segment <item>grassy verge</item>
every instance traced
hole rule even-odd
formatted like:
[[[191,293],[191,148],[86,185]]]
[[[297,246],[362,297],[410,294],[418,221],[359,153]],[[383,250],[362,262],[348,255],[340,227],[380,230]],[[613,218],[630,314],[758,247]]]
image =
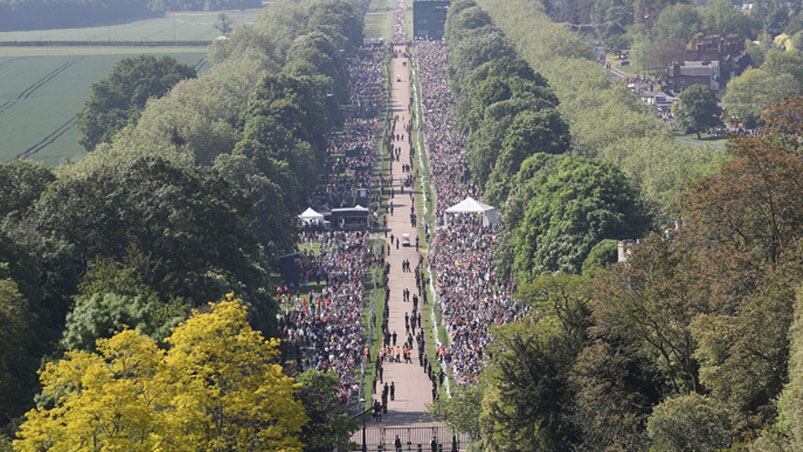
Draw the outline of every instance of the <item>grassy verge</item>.
[[[416,204],[417,211],[422,214],[418,226],[418,232],[423,247],[426,251],[428,263],[430,246],[425,237],[424,224],[429,224],[430,234],[434,234],[437,225],[434,213],[435,209],[436,199],[431,183],[431,174],[428,157],[424,149],[424,140],[421,125],[423,118],[423,109],[420,95],[421,91],[417,75],[417,66],[413,62],[413,131],[413,144],[416,155],[415,163],[417,174],[416,182],[417,188]],[[435,335],[442,345],[448,347],[450,343],[447,331],[443,323],[441,310],[433,292],[433,285],[427,285],[425,289],[427,293],[427,298],[432,303],[430,312],[426,312],[424,316],[424,329],[427,347],[427,356],[436,357],[436,346]],[[437,272],[429,267],[424,267],[422,271],[424,278],[428,277],[434,282],[437,278]],[[447,397],[445,385],[441,385],[439,389],[441,397]],[[449,371],[447,376],[450,387],[454,387],[455,383]]]
[[[368,13],[366,14],[364,32],[366,38],[371,39],[384,39],[387,43],[392,39],[393,33],[393,16],[395,8],[395,0],[372,0],[369,5]]]
[[[675,140],[679,143],[693,147],[704,148],[708,148],[716,150],[724,150],[727,142],[727,138],[704,136],[700,139],[698,139],[695,133],[687,134],[674,133],[673,136]]]
[[[637,68],[632,63],[624,66],[622,65],[622,61],[616,55],[612,54],[606,55],[606,60],[610,63],[612,67],[623,74],[627,76],[635,77],[637,74]]]
[[[361,321],[366,333],[366,338],[372,360],[366,363],[364,377],[361,383],[363,397],[365,401],[363,408],[368,408],[371,403],[374,389],[372,384],[375,374],[373,362],[382,344],[382,322],[384,311],[384,286],[382,276],[382,266],[377,261],[366,276],[366,295],[365,304]],[[384,242],[379,239],[375,239],[370,242],[374,255],[381,255],[384,251]],[[360,368],[354,370],[359,378]]]
[[[371,357],[375,359],[382,344],[382,321],[384,314],[384,301],[383,266],[378,262],[372,266],[369,275],[366,275],[366,295],[362,319],[362,323],[366,336],[366,344],[369,348]],[[383,132],[376,145],[376,152],[377,156],[373,175],[377,177],[381,174],[387,176],[390,172],[389,150],[386,145],[388,136],[391,132],[386,122]],[[367,363],[361,384],[363,397],[366,401],[363,408],[369,408],[373,395],[373,380],[375,372],[372,360]],[[390,111],[391,104],[390,73],[390,60],[389,55],[384,68],[386,105],[385,112]],[[384,256],[384,241],[380,238],[375,238],[371,240],[371,248],[375,256]],[[386,194],[380,201],[380,217],[386,214],[389,207],[389,201]],[[375,188],[373,194],[379,197],[379,189]],[[360,378],[359,369],[355,369],[358,378]],[[388,25],[392,28],[392,22]]]

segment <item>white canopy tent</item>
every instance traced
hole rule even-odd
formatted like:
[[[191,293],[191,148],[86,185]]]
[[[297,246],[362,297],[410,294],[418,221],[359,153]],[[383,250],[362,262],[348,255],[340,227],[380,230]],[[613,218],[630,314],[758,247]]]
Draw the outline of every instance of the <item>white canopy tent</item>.
[[[308,225],[314,224],[315,225],[322,225],[324,222],[324,215],[317,212],[311,207],[307,209],[301,214],[297,216],[302,222],[303,224]]]
[[[470,197],[468,197],[457,204],[446,209],[444,216],[444,223],[448,224],[449,215],[470,214],[478,214],[482,216],[484,226],[498,225],[500,219],[500,215],[496,208],[492,206],[483,203]]]

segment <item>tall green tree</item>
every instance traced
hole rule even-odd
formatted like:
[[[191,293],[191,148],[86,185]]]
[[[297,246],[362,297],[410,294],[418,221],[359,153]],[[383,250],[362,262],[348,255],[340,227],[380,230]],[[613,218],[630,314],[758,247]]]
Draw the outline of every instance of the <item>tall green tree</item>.
[[[733,3],[727,0],[715,0],[707,5],[702,11],[703,25],[706,32],[718,34],[721,36],[726,36],[730,34],[736,34],[742,39],[751,38],[753,29],[757,27],[754,17],[750,14],[746,14],[734,8]]]
[[[80,133],[79,142],[90,152],[101,142],[110,142],[114,134],[131,122],[136,122],[148,99],[162,96],[179,82],[196,76],[194,68],[179,63],[172,57],[165,56],[159,59],[152,56],[140,56],[136,58],[126,58],[116,64],[108,76],[92,85],[90,96],[78,118],[77,126]]]
[[[35,316],[28,301],[23,297],[14,281],[7,278],[7,265],[0,262],[0,322],[4,326],[0,330],[0,426],[4,426],[24,411],[31,401],[35,384],[35,372],[38,367],[37,351],[34,346],[36,337],[33,329],[36,325]]]
[[[602,239],[611,238],[618,239],[641,236],[650,224],[642,205],[638,193],[621,173],[612,166],[596,163],[583,158],[565,157],[550,172],[530,181],[534,188],[520,223],[507,225],[513,231],[511,237],[514,254],[513,268],[517,281],[522,284],[541,274],[557,271],[577,273],[592,247]]]
[[[0,220],[10,214],[21,216],[38,198],[50,183],[55,180],[55,175],[45,166],[37,162],[17,160],[0,164]]]
[[[310,370],[299,375],[298,380],[301,386],[296,395],[303,405],[305,413],[309,417],[309,421],[302,427],[301,436],[304,443],[304,452],[328,452],[334,447],[348,450],[352,433],[357,430],[357,422],[346,410],[344,405],[338,400],[337,395],[340,383],[339,377],[334,374]]]
[[[489,177],[484,197],[493,205],[502,205],[508,196],[512,180],[524,161],[533,154],[541,152],[549,154],[560,154],[569,150],[571,140],[568,126],[561,118],[557,111],[551,108],[539,111],[526,110],[516,115],[507,131],[502,144],[502,150],[495,162],[494,167]]]
[[[759,113],[771,105],[801,93],[801,88],[792,75],[786,73],[776,74],[760,69],[749,69],[729,82],[723,101],[727,113],[741,120],[749,126],[756,125]]]
[[[62,244],[55,248],[64,254],[45,267],[47,271],[57,272],[63,293],[73,294],[87,265],[97,257],[135,265],[146,284],[157,292],[162,300],[183,299],[196,306],[203,306],[209,298],[220,296],[235,286],[255,309],[252,313],[259,328],[269,328],[273,323],[272,304],[264,293],[264,257],[253,231],[248,228],[250,209],[245,195],[212,171],[178,167],[160,158],[140,158],[114,169],[104,168],[82,178],[66,178],[50,185],[18,227],[34,235],[21,237],[35,250],[40,237]]]
[[[717,126],[721,124],[720,113],[715,92],[705,85],[696,84],[686,88],[681,94],[678,101],[673,107],[673,112],[678,120],[681,127],[685,128],[687,132],[694,132],[700,140],[701,138],[700,132]]]
[[[675,241],[666,241],[657,236],[652,236],[637,247],[629,257],[626,265],[616,265],[597,275],[593,308],[594,323],[612,331],[611,337],[620,337],[646,358],[659,373],[654,384],[658,387],[669,387],[672,391],[681,393],[701,390],[698,371],[698,364],[694,356],[695,344],[690,325],[697,315],[712,311],[711,302],[702,289],[706,283],[699,281],[700,270],[683,246]]]
[[[520,448],[531,450],[558,451],[573,443],[576,436],[576,429],[571,420],[573,389],[565,383],[573,358],[571,343],[562,334],[557,322],[542,320],[533,326],[530,322],[519,322],[499,327],[494,330],[490,356],[484,375],[487,385],[483,395],[480,422],[482,437],[482,447],[486,450],[512,450]]]
[[[803,447],[803,288],[798,287],[794,313],[794,321],[789,332],[790,345],[789,366],[788,370],[789,380],[783,391],[779,400],[779,422],[781,430],[787,433],[789,438],[789,447],[793,450]]]
[[[705,451],[713,451],[725,449],[731,446],[732,436],[729,425],[727,408],[718,401],[696,394],[672,397],[656,407],[648,422],[648,429],[652,443],[650,450],[665,452],[682,450]]]
[[[777,76],[784,74],[788,74],[792,76],[800,86],[803,86],[803,51],[798,49],[784,50],[775,48],[768,51],[764,62],[760,68],[769,72]]]

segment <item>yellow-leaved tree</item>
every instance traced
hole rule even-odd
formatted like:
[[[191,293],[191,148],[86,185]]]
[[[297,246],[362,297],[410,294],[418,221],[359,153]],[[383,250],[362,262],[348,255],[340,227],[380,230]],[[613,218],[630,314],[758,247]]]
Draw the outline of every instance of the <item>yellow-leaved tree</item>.
[[[277,340],[267,340],[248,325],[246,308],[230,294],[225,301],[213,305],[210,313],[198,313],[176,328],[167,340],[168,351],[161,350],[153,340],[133,330],[126,330],[109,339],[98,341],[97,353],[78,351],[67,353],[62,360],[48,364],[41,373],[42,399],[40,406],[28,412],[13,444],[16,451],[65,450],[152,451],[249,450],[300,451],[303,447],[298,435],[307,419],[301,403],[293,398],[299,386],[292,378],[285,376],[276,361],[279,355]]]

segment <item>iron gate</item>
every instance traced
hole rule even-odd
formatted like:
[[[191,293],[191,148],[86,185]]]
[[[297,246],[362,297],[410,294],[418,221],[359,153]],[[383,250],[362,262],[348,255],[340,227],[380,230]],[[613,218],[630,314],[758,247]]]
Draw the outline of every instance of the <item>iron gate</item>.
[[[470,441],[468,435],[458,433],[444,424],[427,426],[394,426],[372,425],[365,428],[365,449],[363,449],[362,436],[362,429],[357,431],[353,437],[355,444],[352,451],[383,452],[396,452],[395,441],[398,435],[402,446],[401,451],[406,452],[433,452],[464,452]],[[433,439],[435,443],[435,449],[433,449]]]

